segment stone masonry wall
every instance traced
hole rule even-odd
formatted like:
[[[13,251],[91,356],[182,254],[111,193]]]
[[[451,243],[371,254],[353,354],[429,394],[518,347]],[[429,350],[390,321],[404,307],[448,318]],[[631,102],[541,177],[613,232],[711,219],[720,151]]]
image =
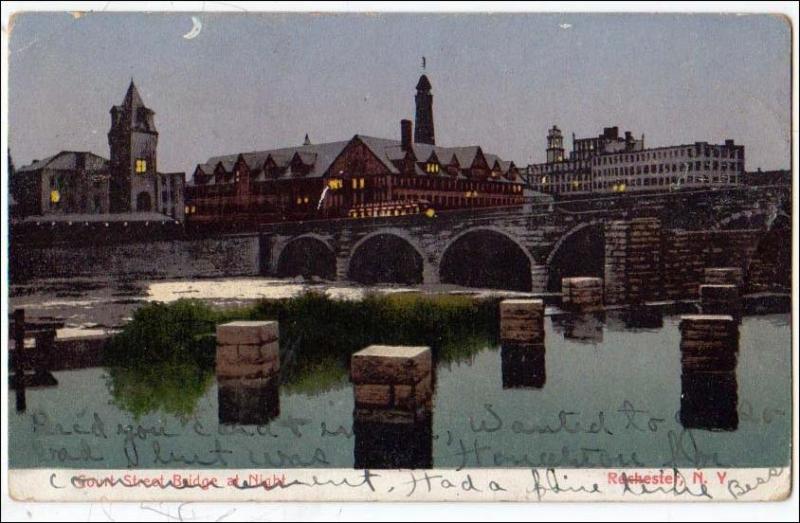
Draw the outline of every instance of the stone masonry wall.
[[[10,267],[11,281],[15,283],[37,278],[61,278],[103,276],[134,278],[152,278],[156,279],[228,276],[253,276],[259,274],[259,248],[257,236],[178,240],[115,244],[109,244],[74,246],[60,245],[43,248],[26,245],[16,245],[10,256]]]

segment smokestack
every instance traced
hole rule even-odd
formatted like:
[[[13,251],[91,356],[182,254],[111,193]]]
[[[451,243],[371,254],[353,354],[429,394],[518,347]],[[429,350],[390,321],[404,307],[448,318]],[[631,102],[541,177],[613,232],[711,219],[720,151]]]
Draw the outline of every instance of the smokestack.
[[[400,123],[401,123],[401,146],[402,150],[407,151],[410,149],[412,141],[412,127],[413,125],[411,121],[407,119],[403,119]]]

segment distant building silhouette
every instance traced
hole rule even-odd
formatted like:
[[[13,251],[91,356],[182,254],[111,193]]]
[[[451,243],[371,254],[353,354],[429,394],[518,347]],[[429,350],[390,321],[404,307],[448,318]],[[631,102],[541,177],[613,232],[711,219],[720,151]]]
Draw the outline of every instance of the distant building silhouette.
[[[625,132],[624,137],[619,135],[618,127],[607,127],[597,137],[577,138],[573,135],[573,149],[566,158],[561,130],[554,125],[547,133],[547,162],[529,165],[525,171],[530,188],[539,192],[555,195],[587,195],[592,194],[661,191],[683,188],[736,185],[744,182],[744,146],[735,144],[733,140],[725,140],[724,144],[716,145],[705,142],[645,149],[644,135],[639,139],[634,138],[631,132]]]

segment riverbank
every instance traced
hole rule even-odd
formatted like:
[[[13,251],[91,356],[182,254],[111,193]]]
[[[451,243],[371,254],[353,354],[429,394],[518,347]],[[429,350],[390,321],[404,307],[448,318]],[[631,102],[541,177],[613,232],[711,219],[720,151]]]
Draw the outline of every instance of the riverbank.
[[[260,300],[292,298],[309,291],[323,293],[332,298],[344,300],[359,300],[368,294],[399,294],[410,293],[426,295],[461,295],[479,298],[522,296],[543,298],[549,303],[555,303],[559,296],[553,293],[537,294],[469,288],[451,285],[417,286],[383,285],[366,286],[348,282],[309,282],[301,279],[237,278],[183,280],[119,280],[105,277],[74,279],[57,278],[37,280],[10,287],[10,303],[12,308],[25,308],[28,317],[38,319],[57,318],[65,322],[64,335],[96,334],[118,330],[131,320],[134,310],[148,303],[157,302],[169,303],[182,299],[192,298],[220,308],[235,308],[251,305]]]

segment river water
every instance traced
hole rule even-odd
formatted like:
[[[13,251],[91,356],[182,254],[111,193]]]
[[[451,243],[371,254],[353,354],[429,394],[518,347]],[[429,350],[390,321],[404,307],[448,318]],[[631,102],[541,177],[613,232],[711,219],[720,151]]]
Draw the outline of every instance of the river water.
[[[688,402],[694,408],[709,409],[719,426],[697,429],[680,424],[681,394],[698,395],[681,380],[679,316],[650,311],[644,319],[613,311],[600,316],[553,315],[546,318],[545,352],[520,358],[504,348],[487,346],[471,352],[468,356],[437,365],[431,421],[411,428],[385,427],[378,431],[353,424],[353,391],[345,373],[328,378],[323,388],[281,387],[255,407],[257,422],[232,423],[218,401],[217,384],[212,376],[189,401],[188,413],[178,416],[159,411],[135,413],[115,397],[108,369],[98,368],[54,373],[58,386],[26,390],[24,410],[17,410],[13,392],[8,400],[10,467],[153,468],[254,468],[386,466],[381,460],[395,451],[399,441],[408,451],[401,459],[408,467],[507,467],[511,466],[598,467],[642,466],[647,467],[760,467],[788,465],[791,428],[791,322],[788,313],[745,317],[742,322],[734,394],[727,388],[724,401],[711,404]],[[222,281],[148,282],[122,288],[95,283],[77,290],[53,281],[50,288],[15,289],[14,306],[24,305],[36,315],[63,315],[77,331],[119,325],[140,302],[191,296],[222,304],[239,303],[252,298],[290,296],[308,287],[283,281],[235,279]],[[356,299],[366,291],[357,287],[319,285],[320,289],[340,298]]]

